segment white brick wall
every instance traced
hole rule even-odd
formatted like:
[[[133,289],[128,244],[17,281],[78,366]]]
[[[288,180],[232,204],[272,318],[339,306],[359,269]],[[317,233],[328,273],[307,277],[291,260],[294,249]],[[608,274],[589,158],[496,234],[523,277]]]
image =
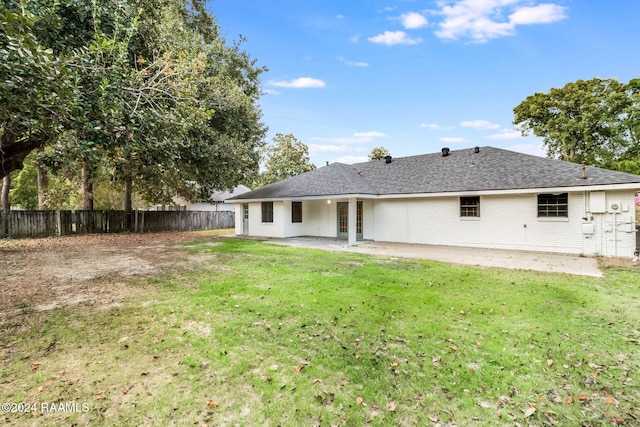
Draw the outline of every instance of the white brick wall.
[[[537,194],[489,196],[480,196],[480,218],[460,218],[459,197],[440,197],[416,199],[388,199],[364,200],[363,225],[364,238],[372,240],[441,245],[511,249],[608,256],[631,256],[635,248],[634,199],[633,191],[606,193],[607,206],[613,201],[620,202],[622,208],[620,213],[589,213],[589,193],[577,192],[569,193],[569,218],[537,218]],[[261,203],[249,203],[249,234],[253,236],[270,237],[316,236],[321,237],[336,237],[337,229],[336,202],[341,200],[332,199],[330,204],[323,200],[303,200],[303,223],[291,223],[291,201],[274,202],[274,223],[261,223]],[[236,234],[242,234],[242,204],[236,204]],[[584,234],[584,224],[593,224],[594,234]]]
[[[498,196],[480,196],[480,218],[460,218],[458,197],[375,201],[375,220],[373,240],[441,245],[495,248],[540,251],[591,255],[598,254],[606,256],[626,256],[633,253],[635,246],[635,234],[626,231],[632,231],[631,216],[626,213],[616,214],[617,228],[613,232],[613,214],[594,215],[595,234],[583,235],[583,224],[590,222],[585,211],[585,198],[582,192],[569,193],[569,218],[537,218],[537,194]],[[615,200],[632,205],[633,193],[607,193],[607,200]],[[626,221],[627,227],[620,223]]]

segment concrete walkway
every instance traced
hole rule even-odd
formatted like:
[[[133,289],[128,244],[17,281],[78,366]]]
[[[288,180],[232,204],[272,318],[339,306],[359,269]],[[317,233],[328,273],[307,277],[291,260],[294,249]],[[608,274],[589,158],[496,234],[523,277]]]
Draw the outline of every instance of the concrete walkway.
[[[347,242],[343,240],[303,237],[282,239],[270,239],[269,243],[293,246],[337,251],[369,254],[381,256],[422,259],[457,264],[514,269],[529,270],[596,277],[603,277],[602,273],[595,258],[561,254],[525,251],[444,246],[363,241],[354,246],[348,246]]]

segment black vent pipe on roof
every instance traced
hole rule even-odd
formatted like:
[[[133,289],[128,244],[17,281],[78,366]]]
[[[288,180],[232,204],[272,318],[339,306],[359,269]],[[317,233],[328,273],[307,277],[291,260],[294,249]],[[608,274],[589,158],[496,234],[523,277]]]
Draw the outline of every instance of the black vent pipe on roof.
[[[442,157],[447,157],[449,155],[450,151],[450,149],[446,147],[444,147],[444,149],[443,147],[441,151],[442,153]]]
[[[385,163],[388,164],[392,162],[392,156],[388,155],[384,157]]]
[[[474,153],[476,153],[476,154],[480,152],[480,147],[476,146],[474,149]]]

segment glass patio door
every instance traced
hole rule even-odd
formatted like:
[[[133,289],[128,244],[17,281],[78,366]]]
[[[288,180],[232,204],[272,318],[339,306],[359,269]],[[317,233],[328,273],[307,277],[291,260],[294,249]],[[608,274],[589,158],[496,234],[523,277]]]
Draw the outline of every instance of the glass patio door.
[[[347,239],[349,229],[348,212],[349,206],[348,202],[337,202],[337,237]],[[363,202],[359,200],[356,204],[357,208],[356,217],[356,238],[361,240],[363,237],[363,223],[362,219],[363,209]]]

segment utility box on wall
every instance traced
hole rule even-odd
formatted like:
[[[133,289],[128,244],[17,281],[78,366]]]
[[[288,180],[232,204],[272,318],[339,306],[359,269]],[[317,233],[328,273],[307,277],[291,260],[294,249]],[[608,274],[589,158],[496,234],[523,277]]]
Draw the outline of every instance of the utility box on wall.
[[[590,209],[589,209],[591,213],[607,213],[606,197],[606,193],[602,191],[597,192],[590,192],[590,201],[589,205]]]

